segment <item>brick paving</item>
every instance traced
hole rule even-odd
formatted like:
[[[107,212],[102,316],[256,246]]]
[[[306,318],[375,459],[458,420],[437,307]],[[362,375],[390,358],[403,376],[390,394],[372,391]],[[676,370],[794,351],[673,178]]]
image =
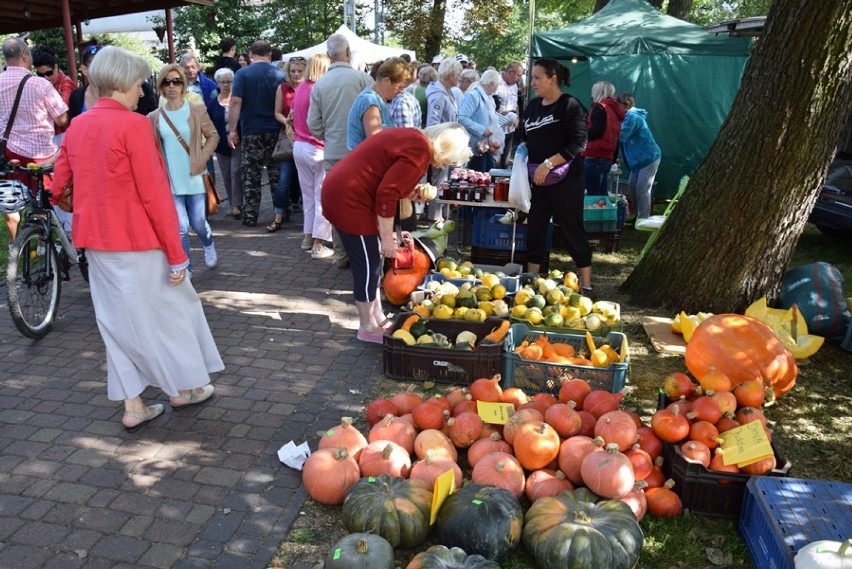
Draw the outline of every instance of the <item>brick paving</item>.
[[[277,233],[268,234],[263,227],[273,217],[267,193],[257,228],[248,228],[221,213],[211,220],[220,260],[216,269],[206,269],[198,239],[192,235],[193,280],[227,369],[213,376],[215,398],[199,407],[167,412],[136,433],[128,435],[120,425],[122,404],[107,400],[105,351],[96,326],[89,291],[78,271],[63,285],[59,316],[51,333],[41,341],[26,340],[14,328],[5,305],[5,288],[0,288],[0,470],[0,569],[80,568],[239,568],[265,568],[300,510],[306,496],[297,472],[280,464],[275,452],[289,440],[316,442],[317,432],[360,410],[363,397],[381,373],[381,347],[356,341],[357,318],[350,292],[351,272],[338,270],[331,259],[313,260],[301,248],[301,213]],[[149,401],[169,402],[159,390],[149,389],[142,395]]]

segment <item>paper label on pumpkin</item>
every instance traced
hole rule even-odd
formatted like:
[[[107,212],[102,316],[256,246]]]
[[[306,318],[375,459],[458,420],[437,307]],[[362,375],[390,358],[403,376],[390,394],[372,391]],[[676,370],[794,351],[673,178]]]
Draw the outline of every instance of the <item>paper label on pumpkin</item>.
[[[514,411],[514,405],[510,403],[489,402],[477,401],[477,412],[484,423],[505,425],[511,415]]]
[[[437,477],[434,484],[432,506],[430,520],[430,525],[434,525],[441,506],[446,499],[455,489],[455,478],[453,469],[450,469]]]
[[[721,445],[724,450],[723,457],[723,464],[728,465],[735,464],[740,467],[749,465],[774,455],[773,450],[760,421],[754,421],[725,432],[719,436],[725,441]]]

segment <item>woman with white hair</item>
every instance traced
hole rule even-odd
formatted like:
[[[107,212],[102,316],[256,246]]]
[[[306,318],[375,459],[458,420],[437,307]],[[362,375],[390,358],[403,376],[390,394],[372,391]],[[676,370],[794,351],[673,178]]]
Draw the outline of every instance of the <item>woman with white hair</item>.
[[[498,153],[502,147],[504,136],[500,125],[500,121],[493,96],[502,80],[500,74],[496,70],[490,69],[484,72],[481,79],[470,87],[465,94],[459,113],[458,122],[463,125],[470,135],[470,146],[473,156],[466,167],[481,172],[488,172],[494,167],[495,161],[493,154]]]
[[[124,402],[123,427],[132,432],[164,412],[163,404],[146,405],[141,395],[149,385],[168,393],[173,409],[183,408],[208,400],[214,391],[209,374],[224,369],[197,294],[186,276],[189,261],[182,244],[168,175],[149,120],[134,112],[143,93],[141,84],[151,71],[145,59],[122,48],[109,46],[100,51],[89,69],[89,80],[100,96],[95,106],[75,119],[63,142],[54,172],[57,188],[74,181],[73,244],[86,249],[89,266],[89,284],[98,327],[107,351],[107,387],[109,400]]]
[[[607,195],[607,181],[610,170],[617,157],[620,130],[625,114],[624,107],[614,99],[615,89],[611,83],[604,81],[599,81],[592,86],[591,94],[592,98],[592,106],[587,118],[588,138],[587,147],[583,154],[584,158],[585,189],[588,195]]]
[[[448,122],[454,122],[458,120],[458,103],[452,92],[452,88],[457,84],[462,71],[461,63],[450,58],[442,60],[438,68],[438,79],[430,84],[426,89],[427,103],[426,123],[427,127]],[[442,206],[434,200],[428,203],[428,218],[433,221],[439,222],[444,220],[444,213],[449,213],[449,206]],[[431,183],[437,187],[448,178],[449,172],[447,168],[433,168],[431,174]]]
[[[412,128],[391,128],[382,130],[361,142],[330,171],[323,182],[321,201],[324,215],[336,229],[348,254],[353,276],[353,292],[359,317],[358,340],[382,344],[384,328],[387,324],[378,291],[382,272],[382,258],[395,258],[398,245],[394,236],[394,218],[401,198],[421,201],[415,187],[430,164],[439,169],[463,164],[469,159],[468,136],[462,125],[451,123],[431,126],[423,130]]]
[[[240,170],[241,148],[239,142],[232,148],[228,142],[228,134],[227,130],[230,98],[231,96],[234,73],[229,67],[222,67],[215,72],[214,79],[217,84],[219,92],[218,97],[207,103],[207,111],[219,135],[220,139],[215,151],[220,169],[222,173],[226,192],[230,206],[227,214],[238,219],[242,217],[243,194]]]

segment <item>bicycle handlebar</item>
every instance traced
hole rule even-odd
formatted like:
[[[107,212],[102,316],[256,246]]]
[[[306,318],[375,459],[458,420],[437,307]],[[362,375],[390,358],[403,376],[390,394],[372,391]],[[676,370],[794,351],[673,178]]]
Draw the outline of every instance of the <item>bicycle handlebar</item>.
[[[53,172],[53,165],[43,165],[32,162],[23,167],[18,159],[13,159],[8,161],[12,170],[15,170],[35,176],[41,174],[48,174]]]

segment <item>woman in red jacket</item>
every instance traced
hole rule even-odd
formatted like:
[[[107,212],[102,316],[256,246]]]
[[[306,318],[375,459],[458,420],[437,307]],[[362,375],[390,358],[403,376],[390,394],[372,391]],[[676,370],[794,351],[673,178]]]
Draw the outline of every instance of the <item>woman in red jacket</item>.
[[[140,394],[150,385],[167,393],[174,409],[207,401],[214,391],[209,374],[224,369],[195,290],[186,278],[188,259],[181,243],[176,212],[163,159],[158,151],[150,121],[134,111],[142,94],[141,84],[151,71],[145,59],[119,47],[107,47],[98,53],[89,71],[89,78],[101,97],[92,109],[76,118],[62,144],[53,175],[60,188],[74,181],[73,245],[87,250],[91,294],[98,326],[106,348],[108,398],[125,401],[121,422],[131,432],[163,413],[163,404],[146,406]]]
[[[618,147],[621,124],[626,112],[621,104],[614,99],[615,87],[609,82],[602,81],[594,84],[591,91],[592,99],[592,107],[588,117],[588,141],[584,156],[585,188],[588,195],[607,195],[607,179],[618,152]]]
[[[400,198],[418,199],[415,188],[428,167],[442,168],[465,164],[470,157],[469,136],[459,123],[442,123],[425,129],[405,128],[384,129],[361,142],[328,173],[322,184],[321,201],[324,215],[337,230],[348,254],[353,275],[353,291],[360,322],[357,338],[365,342],[382,343],[385,318],[378,292],[382,269],[382,257],[392,258],[396,255],[397,245],[394,235],[394,219]]]

